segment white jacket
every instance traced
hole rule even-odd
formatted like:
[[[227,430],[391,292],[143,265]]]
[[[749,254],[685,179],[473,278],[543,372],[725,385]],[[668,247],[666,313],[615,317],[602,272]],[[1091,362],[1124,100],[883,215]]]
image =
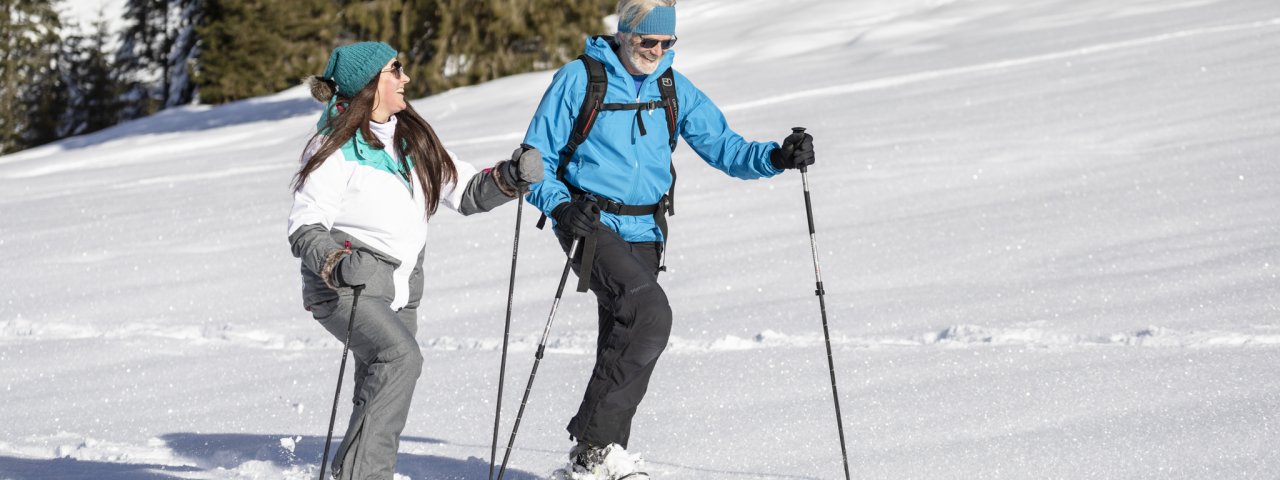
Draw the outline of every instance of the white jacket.
[[[288,235],[305,225],[321,224],[327,229],[339,229],[372,247],[399,260],[400,264],[394,272],[395,297],[390,306],[395,311],[409,302],[409,278],[425,245],[429,219],[425,210],[425,195],[415,176],[411,174],[408,182],[395,173],[360,163],[357,159],[348,159],[339,149],[310,174],[301,189],[295,193],[288,224]],[[441,185],[441,205],[459,211],[464,188],[477,173],[475,166],[457,160],[453,153],[448,152],[457,172],[457,180]],[[371,123],[371,130],[384,145],[391,146],[397,121],[394,116],[386,123]],[[322,142],[318,139],[309,148],[301,161],[306,162]],[[385,153],[398,163],[400,154],[394,148],[387,148]]]

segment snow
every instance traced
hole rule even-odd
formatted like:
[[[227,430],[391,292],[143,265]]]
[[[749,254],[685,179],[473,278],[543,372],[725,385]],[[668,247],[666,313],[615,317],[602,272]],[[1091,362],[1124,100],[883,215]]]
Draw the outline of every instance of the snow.
[[[62,0],[55,2],[55,7],[59,13],[64,26],[73,31],[84,33],[90,33],[93,29],[93,23],[99,20],[106,21],[109,33],[117,34],[123,29],[125,22],[122,16],[125,9],[126,0]]]
[[[1280,467],[1280,248],[1280,82],[1280,10],[1272,0],[807,1],[684,0],[676,65],[725,110],[734,128],[749,139],[781,140],[792,126],[806,126],[816,139],[819,159],[810,174],[832,344],[851,470],[856,478],[1274,478]],[[0,159],[0,400],[0,479],[130,479],[315,478],[342,347],[301,309],[298,269],[284,238],[290,180],[320,108],[301,88],[219,107],[185,107]],[[638,414],[631,444],[656,479],[843,478],[799,175],[742,183],[706,167],[683,145],[675,155],[681,179],[665,283],[677,318],[672,339]],[[398,472],[412,479],[478,479],[486,476],[516,206],[468,218],[445,212],[433,219],[419,338],[427,362],[401,446]],[[568,291],[558,311],[506,478],[543,478],[563,465],[570,445],[563,427],[579,403],[594,351],[595,299]],[[415,101],[450,149],[481,168],[508,156],[552,73],[539,71]],[[564,256],[525,206],[501,442],[505,442],[551,303]]]

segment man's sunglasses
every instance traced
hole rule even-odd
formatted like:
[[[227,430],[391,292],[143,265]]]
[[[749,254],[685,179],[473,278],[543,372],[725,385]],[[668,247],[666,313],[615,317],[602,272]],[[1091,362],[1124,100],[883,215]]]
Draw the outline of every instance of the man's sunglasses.
[[[662,49],[667,50],[671,48],[676,44],[677,38],[674,37],[670,39],[662,40],[650,38],[645,38],[641,37],[638,45],[642,48],[650,49],[661,44]]]
[[[391,66],[391,70],[382,70],[382,72],[388,72],[393,74],[397,80],[402,77],[403,71],[402,64],[398,61],[394,61]]]

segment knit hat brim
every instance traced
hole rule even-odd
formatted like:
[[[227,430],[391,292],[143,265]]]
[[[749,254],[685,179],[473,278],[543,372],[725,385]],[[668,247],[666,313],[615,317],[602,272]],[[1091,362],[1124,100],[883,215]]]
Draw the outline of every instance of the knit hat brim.
[[[676,16],[675,7],[669,6],[659,6],[653,8],[642,20],[639,24],[631,25],[622,19],[619,19],[618,32],[623,33],[650,34],[659,35],[675,35],[676,27]]]

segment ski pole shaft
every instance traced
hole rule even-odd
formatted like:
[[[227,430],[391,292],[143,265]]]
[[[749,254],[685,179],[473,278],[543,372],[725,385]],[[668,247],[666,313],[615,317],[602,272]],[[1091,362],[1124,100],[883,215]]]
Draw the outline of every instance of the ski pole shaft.
[[[540,362],[544,355],[545,349],[551,326],[564,290],[573,260],[574,253],[580,242],[580,238],[575,238],[570,246],[568,257],[562,272],[557,290],[546,325],[536,352],[535,358],[522,400],[513,427],[497,479],[503,480],[510,456],[523,415]]]
[[[800,167],[804,191],[804,196],[816,282],[816,294],[819,298],[823,331],[835,410],[845,476],[846,480],[851,479],[838,392],[825,301],[825,292],[821,275],[817,241],[810,189],[810,185],[807,175],[807,165]],[[806,129],[802,127],[793,127],[793,133],[803,135]]]
[[[353,286],[353,294],[351,312],[346,335],[340,368],[327,435],[320,468],[319,480],[326,480],[325,474],[336,416],[341,389],[349,348],[351,335],[353,328],[356,315],[358,300],[361,292],[364,287],[363,285]]]
[[[491,455],[488,479],[493,480],[496,456],[496,448],[499,432],[505,378],[512,313],[516,271],[518,255],[523,199],[517,198],[517,205],[509,290],[503,339],[500,371],[491,448]]]

